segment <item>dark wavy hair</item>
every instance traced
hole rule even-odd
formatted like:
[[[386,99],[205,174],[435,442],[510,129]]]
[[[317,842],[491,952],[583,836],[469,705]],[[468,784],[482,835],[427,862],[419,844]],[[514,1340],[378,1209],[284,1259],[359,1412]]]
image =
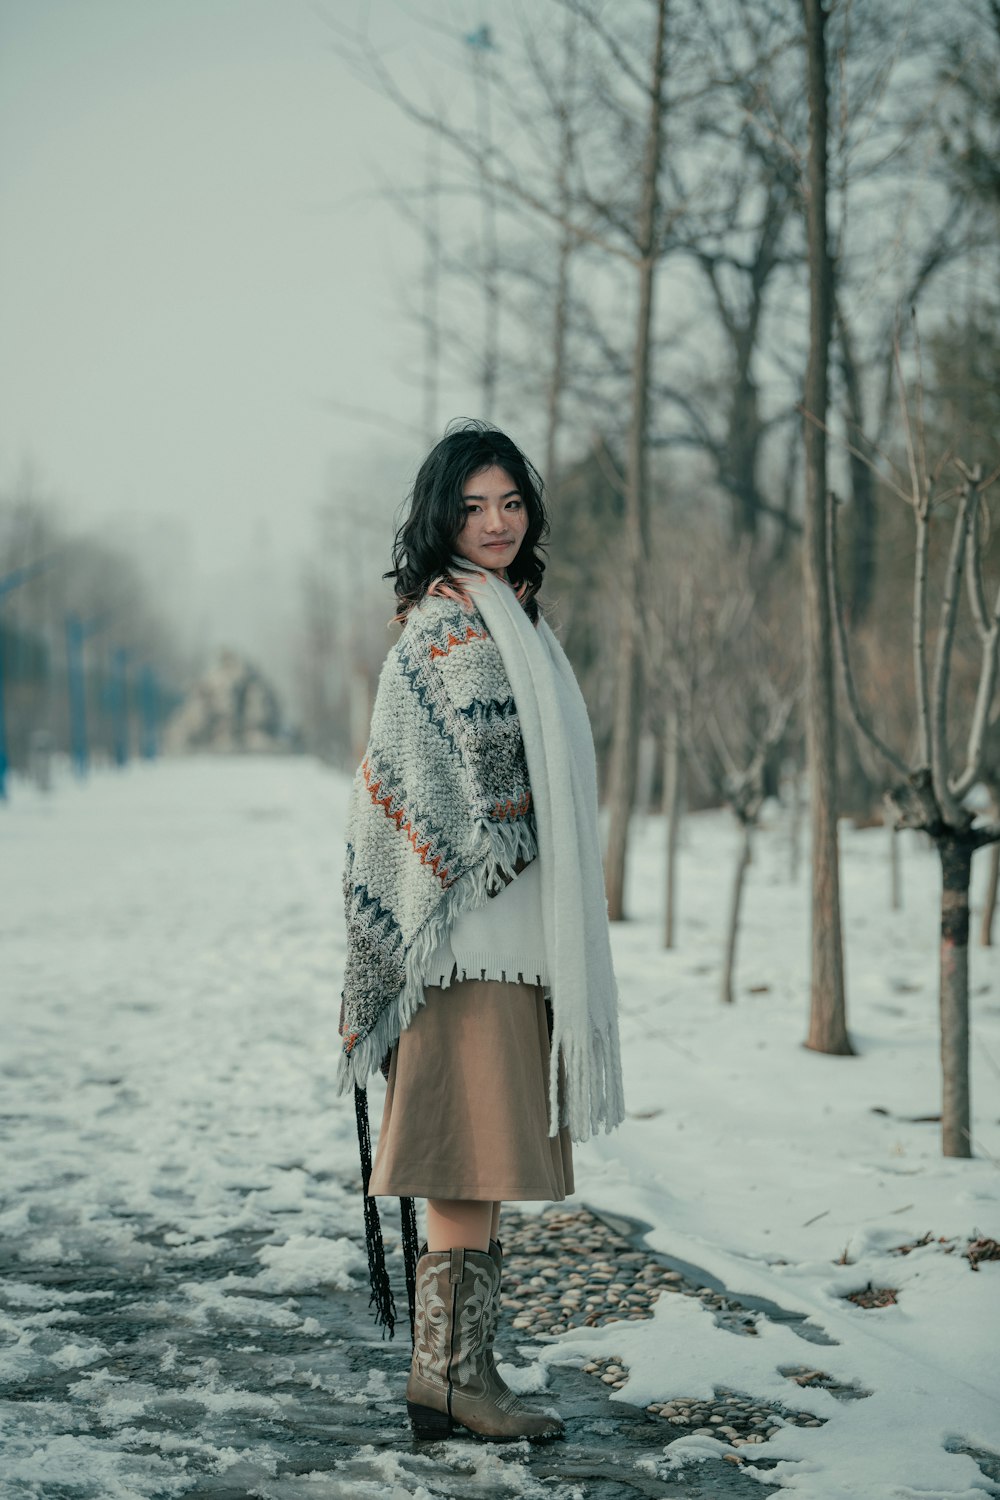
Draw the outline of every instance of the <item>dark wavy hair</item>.
[[[533,465],[506,434],[480,419],[462,419],[458,427],[454,423],[422,462],[409,498],[409,512],[395,535],[392,553],[394,567],[382,576],[394,579],[394,590],[400,605],[395,620],[403,621],[409,612],[428,592],[452,594],[470,603],[466,592],[450,571],[450,560],[466,516],[463,488],[468,478],[495,464],[506,471],[514,481],[527,508],[528,524],[515,558],[505,572],[533,623],[539,616],[538,594],[546,565],[538,551],[550,528],[543,498],[543,481]]]

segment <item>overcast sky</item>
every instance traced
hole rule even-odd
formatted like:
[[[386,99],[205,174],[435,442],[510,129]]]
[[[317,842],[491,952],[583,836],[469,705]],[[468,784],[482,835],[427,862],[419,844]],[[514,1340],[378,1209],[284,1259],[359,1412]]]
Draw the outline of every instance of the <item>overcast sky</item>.
[[[373,172],[401,183],[422,172],[424,143],[398,112],[353,77],[332,46],[324,14],[354,19],[351,0],[0,0],[0,487],[9,495],[28,475],[78,520],[143,544],[154,538],[172,608],[182,607],[208,638],[257,647],[293,609],[292,566],[313,535],[313,508],[338,482],[355,491],[381,472],[388,491],[376,501],[391,511],[422,451],[418,337],[403,311],[420,270],[420,244],[374,187]],[[392,0],[372,0],[372,24],[402,77],[418,85],[443,44]],[[456,0],[436,10],[451,23],[478,25],[491,6]],[[337,404],[382,411],[415,430],[384,429],[337,409]],[[455,391],[442,415],[469,414]]]

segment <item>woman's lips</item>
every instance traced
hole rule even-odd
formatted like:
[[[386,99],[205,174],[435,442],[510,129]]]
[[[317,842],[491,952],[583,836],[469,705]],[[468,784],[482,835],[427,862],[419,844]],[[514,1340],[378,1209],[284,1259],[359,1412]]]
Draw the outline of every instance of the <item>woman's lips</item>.
[[[513,544],[512,540],[501,542],[489,542],[482,545],[492,548],[506,548]]]

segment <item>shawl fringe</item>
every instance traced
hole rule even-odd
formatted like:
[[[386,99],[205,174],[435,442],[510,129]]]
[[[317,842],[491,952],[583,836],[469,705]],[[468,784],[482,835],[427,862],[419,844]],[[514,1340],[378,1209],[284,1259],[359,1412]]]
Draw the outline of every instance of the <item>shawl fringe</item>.
[[[489,891],[500,879],[501,872],[510,875],[520,856],[531,861],[538,853],[537,838],[529,821],[521,818],[508,823],[487,819],[481,825],[489,843],[480,863],[462,873],[444,892],[435,909],[414,938],[405,956],[406,983],[397,998],[386,1006],[370,1033],[357,1040],[349,1053],[340,1052],[336,1080],[337,1093],[345,1093],[351,1084],[362,1089],[424,1002],[424,978],[429,960],[450,932],[459,912],[482,907],[490,898]]]

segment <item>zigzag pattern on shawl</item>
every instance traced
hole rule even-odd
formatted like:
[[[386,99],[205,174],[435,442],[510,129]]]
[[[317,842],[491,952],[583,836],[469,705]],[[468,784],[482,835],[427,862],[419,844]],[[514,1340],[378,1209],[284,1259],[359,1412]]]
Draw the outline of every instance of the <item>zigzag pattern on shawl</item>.
[[[405,947],[403,935],[390,908],[371,892],[365,883],[354,879],[355,853],[352,843],[348,842],[343,880],[344,898],[357,943],[363,945],[368,957],[366,977],[375,990],[355,996],[357,1007],[355,1025],[352,1030],[345,1030],[345,1000],[342,994],[339,1026],[345,1055],[350,1055],[357,1043],[364,1040],[377,1016],[377,992],[380,984],[400,982],[405,974]]]
[[[516,705],[512,696],[502,700],[475,700],[466,706],[458,708],[457,712],[471,722],[484,723],[509,720],[517,717]]]
[[[458,755],[460,751],[444,717],[433,700],[432,680],[428,675],[434,669],[429,665],[431,654],[435,652],[439,656],[448,655],[447,650],[441,650],[431,641],[429,650],[426,640],[414,630],[412,642],[407,640],[407,633],[405,630],[396,647],[401,674],[411,686],[417,700],[454,755]]]
[[[485,629],[479,629],[469,624],[461,635],[457,636],[450,630],[444,646],[432,644],[430,650],[430,654],[432,658],[447,656],[453,648],[469,644],[473,639],[485,640],[489,638],[488,633]]]
[[[408,841],[421,863],[432,869],[445,889],[452,882],[459,857],[457,852],[449,842],[442,826],[416,802],[412,794],[403,787],[400,774],[385,758],[371,752],[362,763],[362,773],[373,803],[382,807],[386,817]]]
[[[368,887],[362,883],[353,883],[349,873],[345,876],[345,883],[348,887],[352,898],[352,909],[365,917],[369,931],[376,934],[382,942],[402,942],[402,936],[389,908],[383,905],[378,897],[370,894]],[[353,868],[354,856],[353,846],[347,845],[347,862],[349,871]]]

